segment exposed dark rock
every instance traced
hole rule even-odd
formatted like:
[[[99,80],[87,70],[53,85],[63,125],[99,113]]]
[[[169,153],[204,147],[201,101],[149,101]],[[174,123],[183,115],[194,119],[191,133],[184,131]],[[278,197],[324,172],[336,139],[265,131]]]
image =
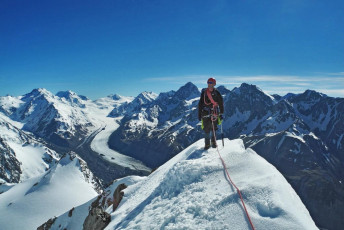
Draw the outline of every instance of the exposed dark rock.
[[[72,217],[73,211],[74,211],[74,207],[69,211],[68,216],[68,217]]]
[[[110,222],[111,220],[111,216],[103,210],[99,202],[102,197],[103,196],[98,196],[98,198],[92,203],[89,211],[89,215],[86,218],[83,224],[83,230],[101,230],[105,228]]]
[[[116,189],[113,195],[113,211],[115,211],[120,203],[124,195],[124,193],[125,192],[121,191],[128,187],[123,183],[119,185]]]
[[[20,180],[20,175],[22,172],[20,167],[20,163],[17,159],[14,152],[6,142],[0,137],[0,178],[9,183],[18,183]]]
[[[48,221],[37,228],[37,230],[50,230],[51,227],[54,223],[57,218],[55,217],[48,220]]]

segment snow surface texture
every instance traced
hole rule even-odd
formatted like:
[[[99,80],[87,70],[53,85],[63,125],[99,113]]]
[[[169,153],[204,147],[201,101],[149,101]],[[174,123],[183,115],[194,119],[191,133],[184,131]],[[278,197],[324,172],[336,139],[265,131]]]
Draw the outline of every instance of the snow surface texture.
[[[85,177],[81,170],[79,159],[76,157],[72,160],[67,156],[62,158],[60,162],[45,174],[41,176],[27,180],[24,182],[16,185],[6,192],[0,195],[0,230],[31,230],[35,229],[53,216],[58,216],[71,209],[72,207],[80,205],[88,201],[98,195],[91,183],[86,181]]]
[[[240,230],[251,229],[243,209],[239,196],[227,179],[216,149],[211,149],[207,151],[203,151],[204,140],[200,140],[187,148],[162,166],[149,176],[145,177],[131,176],[116,180],[104,193],[109,195],[105,199],[111,199],[113,193],[119,184],[124,183],[128,186],[124,191],[124,197],[116,211],[112,213],[112,206],[107,207],[106,211],[111,214],[112,220],[106,228],[107,230],[120,229],[223,229]],[[218,141],[221,155],[226,163],[230,176],[242,192],[249,214],[256,229],[273,230],[306,230],[317,229],[307,210],[295,192],[282,175],[271,165],[251,149],[245,149],[242,140],[229,141],[227,138],[223,149],[221,141]],[[88,213],[87,209],[94,199],[74,209],[73,218],[68,217],[68,213],[61,215],[55,222],[51,229],[61,229],[65,228],[73,230],[82,229],[82,225]]]

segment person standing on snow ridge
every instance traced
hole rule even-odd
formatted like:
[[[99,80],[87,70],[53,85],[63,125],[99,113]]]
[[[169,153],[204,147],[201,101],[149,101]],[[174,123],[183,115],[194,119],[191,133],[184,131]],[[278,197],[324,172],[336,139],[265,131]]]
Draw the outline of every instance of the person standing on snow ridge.
[[[204,149],[206,150],[210,148],[210,133],[212,130],[212,134],[211,143],[213,148],[216,148],[217,146],[214,133],[213,132],[213,124],[216,133],[217,128],[217,124],[221,124],[223,117],[222,115],[224,111],[223,100],[222,96],[219,91],[215,87],[217,81],[213,78],[209,78],[207,82],[209,87],[202,89],[200,100],[198,106],[198,117],[199,121],[202,121],[202,128],[205,133],[205,145]]]

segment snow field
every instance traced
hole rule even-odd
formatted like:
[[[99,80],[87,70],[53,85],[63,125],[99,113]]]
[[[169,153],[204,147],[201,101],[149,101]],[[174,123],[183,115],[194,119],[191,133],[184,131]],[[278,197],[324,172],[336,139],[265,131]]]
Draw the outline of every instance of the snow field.
[[[74,207],[82,204],[97,196],[97,192],[93,189],[92,184],[86,182],[83,174],[80,170],[80,165],[77,157],[72,160],[64,158],[60,163],[41,176],[27,180],[24,182],[16,185],[6,192],[0,195],[0,227],[4,230],[25,230],[35,229],[52,217],[60,215]]]

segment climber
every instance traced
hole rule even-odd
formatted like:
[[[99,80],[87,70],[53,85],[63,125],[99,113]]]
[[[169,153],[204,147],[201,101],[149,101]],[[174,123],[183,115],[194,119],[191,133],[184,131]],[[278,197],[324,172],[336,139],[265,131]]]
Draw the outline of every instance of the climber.
[[[205,133],[205,145],[204,149],[206,150],[210,148],[210,133],[213,129],[213,124],[215,132],[217,129],[217,124],[221,124],[223,117],[224,109],[222,96],[219,91],[215,88],[216,82],[215,78],[209,78],[207,82],[208,88],[202,89],[201,95],[198,106],[198,118],[202,123],[202,128]],[[212,132],[211,143],[213,148],[217,147],[216,141],[214,137],[214,133]]]

